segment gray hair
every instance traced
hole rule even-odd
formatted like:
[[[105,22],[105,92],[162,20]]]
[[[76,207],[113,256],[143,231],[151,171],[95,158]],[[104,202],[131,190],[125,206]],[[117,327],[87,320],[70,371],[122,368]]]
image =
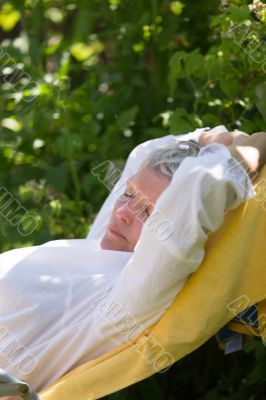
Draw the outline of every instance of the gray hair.
[[[189,140],[187,141],[180,141],[171,143],[164,146],[156,149],[152,151],[150,155],[144,161],[141,165],[142,168],[147,167],[156,173],[166,176],[171,179],[179,166],[183,160],[187,157],[196,157],[200,149],[199,145],[193,140]]]

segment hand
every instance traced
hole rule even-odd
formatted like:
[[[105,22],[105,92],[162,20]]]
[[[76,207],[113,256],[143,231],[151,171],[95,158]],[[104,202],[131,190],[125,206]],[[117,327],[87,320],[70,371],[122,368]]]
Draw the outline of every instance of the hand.
[[[245,138],[249,135],[244,132],[236,130],[232,132],[224,132],[218,133],[212,132],[212,130],[209,131],[203,132],[202,132],[199,138],[199,143],[200,147],[203,147],[213,143],[218,143],[222,144],[226,146],[229,146],[233,144],[240,143],[243,138]]]
[[[256,176],[258,172],[266,163],[266,132],[258,132],[248,136],[240,137],[231,145],[228,148],[234,158],[238,160],[242,164],[249,174],[251,178],[252,177]]]

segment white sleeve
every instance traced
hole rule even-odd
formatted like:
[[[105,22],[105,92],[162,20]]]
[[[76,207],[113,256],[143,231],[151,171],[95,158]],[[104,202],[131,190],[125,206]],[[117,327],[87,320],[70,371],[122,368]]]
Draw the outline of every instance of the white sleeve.
[[[202,149],[197,157],[189,157],[185,159],[175,173],[170,185],[160,197],[153,212],[144,225],[140,239],[131,258],[127,263],[106,300],[101,303],[100,308],[108,313],[112,307],[120,308],[120,312],[113,316],[112,326],[126,325],[128,320],[134,320],[139,328],[127,337],[135,335],[158,320],[173,301],[182,288],[187,279],[200,265],[204,257],[204,248],[207,238],[207,232],[214,232],[222,225],[225,211],[236,207],[242,202],[253,195],[253,187],[245,170],[231,155],[225,146],[218,144],[212,144]],[[97,328],[105,330],[105,335],[111,336],[103,317]],[[116,337],[120,336],[117,331]]]

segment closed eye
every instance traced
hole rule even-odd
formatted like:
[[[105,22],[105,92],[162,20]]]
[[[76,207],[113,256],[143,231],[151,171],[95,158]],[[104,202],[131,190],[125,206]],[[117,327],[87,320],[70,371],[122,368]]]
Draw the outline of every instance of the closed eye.
[[[133,195],[135,194],[126,192],[121,195],[122,199],[123,197],[132,198],[135,196]]]
[[[152,211],[152,203],[150,202],[146,202],[146,204],[143,204],[144,199],[144,197],[142,202],[140,198],[139,197],[139,192],[138,192],[132,187],[130,186],[126,188],[124,193],[120,196],[121,199],[126,201],[132,198],[132,206],[131,204],[131,200],[130,201],[129,206],[132,211],[134,211],[134,214],[139,215],[139,216],[143,221],[147,219],[150,215]],[[141,204],[145,205],[147,206],[145,207],[141,206]]]

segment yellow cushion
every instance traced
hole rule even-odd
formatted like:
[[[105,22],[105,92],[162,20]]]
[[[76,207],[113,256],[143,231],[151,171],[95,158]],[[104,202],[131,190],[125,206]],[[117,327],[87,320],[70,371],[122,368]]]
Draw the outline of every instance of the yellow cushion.
[[[158,367],[178,360],[190,353],[204,343],[231,319],[245,308],[266,298],[266,271],[265,264],[266,232],[266,166],[257,181],[259,183],[257,196],[226,215],[224,224],[220,230],[210,236],[206,248],[206,257],[198,271],[191,276],[185,286],[172,305],[162,318],[147,331],[134,340],[125,344],[97,359],[89,362],[70,372],[54,384],[40,393],[42,400],[57,400],[96,399],[121,389],[148,377],[158,371]]]

